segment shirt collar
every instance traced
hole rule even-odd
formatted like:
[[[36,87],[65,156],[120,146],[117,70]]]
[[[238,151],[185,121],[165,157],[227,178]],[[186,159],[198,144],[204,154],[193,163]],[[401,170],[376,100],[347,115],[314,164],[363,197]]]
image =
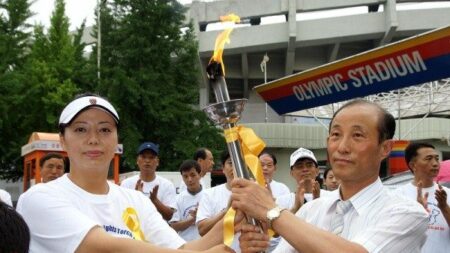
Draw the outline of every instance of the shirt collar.
[[[379,177],[377,180],[360,191],[353,196],[347,201],[351,202],[353,207],[357,212],[360,215],[367,206],[372,202],[376,200],[378,196],[382,193],[384,187]],[[328,196],[332,201],[332,205],[330,207],[334,206],[333,204],[340,200],[342,200],[340,196],[340,188],[330,193]]]
[[[380,194],[381,194],[384,188],[380,178],[379,178],[374,182],[366,187],[350,198],[351,203],[358,213],[359,214],[367,207],[369,206],[369,203],[371,203],[377,199]]]

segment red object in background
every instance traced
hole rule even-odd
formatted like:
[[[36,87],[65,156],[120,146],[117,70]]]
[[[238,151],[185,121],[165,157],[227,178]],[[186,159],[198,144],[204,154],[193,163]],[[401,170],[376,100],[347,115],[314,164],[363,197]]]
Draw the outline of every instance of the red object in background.
[[[30,137],[28,143],[21,148],[21,154],[24,160],[23,189],[24,192],[33,185],[41,182],[40,167],[39,162],[41,158],[49,152],[56,152],[62,154],[63,156],[67,156],[66,152],[61,147],[59,135],[58,133],[51,133],[33,132]],[[114,181],[117,185],[119,182],[119,162],[120,156],[123,152],[123,148],[122,144],[118,144],[114,157],[111,162],[108,174],[108,180]]]
[[[438,175],[435,179],[435,181],[440,182],[450,182],[450,160],[445,160],[447,161],[442,161],[440,164],[440,170]]]
[[[388,161],[389,171],[389,175],[409,170],[405,160],[404,156],[404,152],[407,146],[409,145],[410,141],[404,140],[396,140],[395,142],[394,140],[393,148],[389,156]]]

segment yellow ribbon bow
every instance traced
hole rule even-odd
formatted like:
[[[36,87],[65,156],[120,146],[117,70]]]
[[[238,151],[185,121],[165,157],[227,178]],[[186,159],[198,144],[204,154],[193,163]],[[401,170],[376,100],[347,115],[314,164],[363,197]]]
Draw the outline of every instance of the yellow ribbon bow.
[[[262,168],[258,156],[265,147],[265,143],[257,136],[251,128],[247,128],[243,126],[237,126],[232,128],[224,130],[225,138],[227,143],[233,142],[239,139],[240,143],[241,149],[243,153],[245,162],[255,178],[258,184],[264,187],[265,185],[265,180],[262,172]],[[229,208],[225,215],[224,220],[224,244],[230,247],[233,241],[234,237],[234,220],[236,212],[233,208]]]
[[[265,143],[257,136],[251,128],[247,128],[243,126],[237,126],[232,128],[224,130],[225,138],[227,143],[232,142],[236,140],[240,140],[241,147],[244,157],[245,162],[249,169],[250,169],[258,184],[264,187],[265,185],[265,180],[262,172],[262,168],[258,156],[265,147]]]
[[[138,216],[136,211],[134,208],[128,207],[128,209],[127,207],[123,213],[122,218],[122,219],[127,227],[130,229],[135,240],[144,241],[145,241],[145,237],[141,229],[141,228]]]

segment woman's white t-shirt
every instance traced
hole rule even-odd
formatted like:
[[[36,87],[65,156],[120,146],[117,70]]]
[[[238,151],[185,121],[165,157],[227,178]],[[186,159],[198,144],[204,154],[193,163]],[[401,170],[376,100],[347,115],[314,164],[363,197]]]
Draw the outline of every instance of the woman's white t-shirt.
[[[40,253],[45,252],[74,252],[87,234],[94,226],[101,226],[109,234],[116,237],[134,238],[132,232],[125,224],[122,217],[127,208],[133,208],[137,214],[145,239],[149,242],[159,246],[171,248],[180,248],[185,242],[163,219],[149,199],[137,191],[124,188],[108,182],[109,192],[104,195],[92,194],[75,185],[66,175],[45,184],[39,184],[31,188],[20,196],[16,210],[23,216],[30,229],[31,235],[30,252]]]

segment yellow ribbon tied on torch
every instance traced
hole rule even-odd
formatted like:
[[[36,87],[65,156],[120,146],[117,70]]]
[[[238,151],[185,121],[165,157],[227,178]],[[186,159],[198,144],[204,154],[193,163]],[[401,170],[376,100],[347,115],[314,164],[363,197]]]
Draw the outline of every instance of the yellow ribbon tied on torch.
[[[244,157],[245,162],[249,169],[250,169],[258,184],[264,187],[265,185],[265,180],[262,171],[258,156],[265,147],[265,143],[256,135],[252,129],[240,125],[229,129],[225,129],[224,131],[226,142],[229,143],[238,140],[240,141],[241,147]]]
[[[265,143],[257,136],[251,128],[247,128],[243,126],[237,126],[232,128],[226,129],[224,131],[225,138],[227,143],[233,142],[239,139],[245,162],[255,178],[258,184],[264,187],[265,185],[265,180],[263,175],[261,165],[258,156],[265,147]],[[234,220],[236,211],[232,208],[229,208],[224,218],[224,245],[231,246],[234,236]]]
[[[138,216],[136,211],[134,208],[128,207],[130,208],[126,208],[124,212],[123,211],[122,219],[127,227],[130,229],[133,236],[135,240],[144,241],[145,241],[145,237],[141,229],[141,228]]]

